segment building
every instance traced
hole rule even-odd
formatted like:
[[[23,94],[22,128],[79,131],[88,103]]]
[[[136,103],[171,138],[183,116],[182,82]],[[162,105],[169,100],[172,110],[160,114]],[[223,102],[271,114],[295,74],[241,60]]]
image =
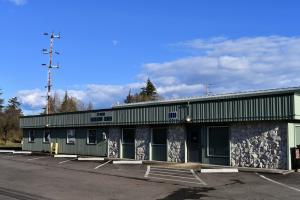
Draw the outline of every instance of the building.
[[[128,158],[140,160],[155,160],[175,162],[196,162],[246,167],[291,169],[291,149],[300,143],[300,88],[286,88],[282,89],[267,90],[219,95],[203,97],[117,105],[109,109],[105,109],[88,111],[45,115],[27,116],[21,117],[20,124],[23,131],[23,150],[40,151],[50,151],[50,143],[58,143],[58,152],[65,154],[75,154],[101,156],[105,156],[113,158]]]

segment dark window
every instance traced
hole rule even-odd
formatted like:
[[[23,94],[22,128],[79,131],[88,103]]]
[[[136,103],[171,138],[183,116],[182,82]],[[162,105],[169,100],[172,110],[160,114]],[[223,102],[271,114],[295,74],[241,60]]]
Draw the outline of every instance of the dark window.
[[[96,144],[96,130],[88,130],[87,139],[87,144]]]
[[[103,117],[92,117],[91,120],[92,122],[103,121]]]
[[[51,139],[51,135],[50,130],[46,130],[45,129],[44,134],[43,142],[48,143],[49,143]]]
[[[106,116],[105,118],[104,116],[104,121],[112,121],[112,116]]]
[[[167,140],[167,129],[161,128],[154,128],[152,132],[152,143],[155,144],[160,144],[165,145]]]
[[[34,142],[35,136],[34,131],[32,130],[29,131],[29,136],[28,141],[30,142]]]
[[[177,117],[177,113],[175,112],[169,112],[169,119],[176,119]]]
[[[75,129],[68,129],[67,132],[67,144],[74,144],[75,142]]]
[[[132,144],[134,144],[135,138],[135,129],[123,129],[123,143]]]
[[[229,156],[229,128],[227,127],[210,127],[208,130],[208,152],[210,156]]]

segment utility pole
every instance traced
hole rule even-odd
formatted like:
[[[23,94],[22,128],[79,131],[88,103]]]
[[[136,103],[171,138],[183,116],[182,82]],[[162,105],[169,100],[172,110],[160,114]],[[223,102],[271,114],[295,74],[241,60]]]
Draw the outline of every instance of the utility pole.
[[[47,115],[50,114],[50,104],[49,104],[51,96],[52,81],[51,76],[51,69],[54,68],[59,68],[59,65],[53,65],[53,52],[58,55],[60,54],[59,52],[55,51],[53,51],[53,45],[54,39],[60,39],[60,33],[56,35],[53,31],[50,35],[50,44],[49,51],[48,49],[44,49],[42,50],[43,54],[48,54],[49,56],[49,64],[42,64],[42,65],[47,67],[48,69],[48,73],[47,84],[46,89],[47,87],[47,92],[46,99],[47,97],[46,113]],[[48,33],[44,33],[45,36],[48,36],[49,34]]]

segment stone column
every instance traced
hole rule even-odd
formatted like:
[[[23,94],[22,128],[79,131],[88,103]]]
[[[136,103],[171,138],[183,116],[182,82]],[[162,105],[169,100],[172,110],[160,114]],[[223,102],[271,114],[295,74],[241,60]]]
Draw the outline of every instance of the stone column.
[[[136,147],[136,159],[139,160],[149,160],[149,146],[151,138],[151,131],[149,127],[138,127],[137,126],[135,135]]]
[[[175,125],[177,126],[171,126],[168,128],[167,139],[168,148],[167,153],[168,161],[173,162],[184,162],[185,160],[185,149],[186,131],[184,126]]]
[[[262,122],[258,123],[236,124],[231,127],[231,166],[263,168],[282,169],[287,169],[287,123],[277,122]]]
[[[115,127],[110,127],[108,131],[108,157],[113,158],[120,158],[120,141],[122,132],[121,128]]]

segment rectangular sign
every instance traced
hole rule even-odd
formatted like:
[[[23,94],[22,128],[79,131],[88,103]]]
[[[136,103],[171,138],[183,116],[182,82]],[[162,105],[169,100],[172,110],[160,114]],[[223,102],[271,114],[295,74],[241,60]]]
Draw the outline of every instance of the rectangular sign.
[[[98,113],[93,113],[91,118],[90,119],[91,122],[112,122],[112,112],[96,112]]]

